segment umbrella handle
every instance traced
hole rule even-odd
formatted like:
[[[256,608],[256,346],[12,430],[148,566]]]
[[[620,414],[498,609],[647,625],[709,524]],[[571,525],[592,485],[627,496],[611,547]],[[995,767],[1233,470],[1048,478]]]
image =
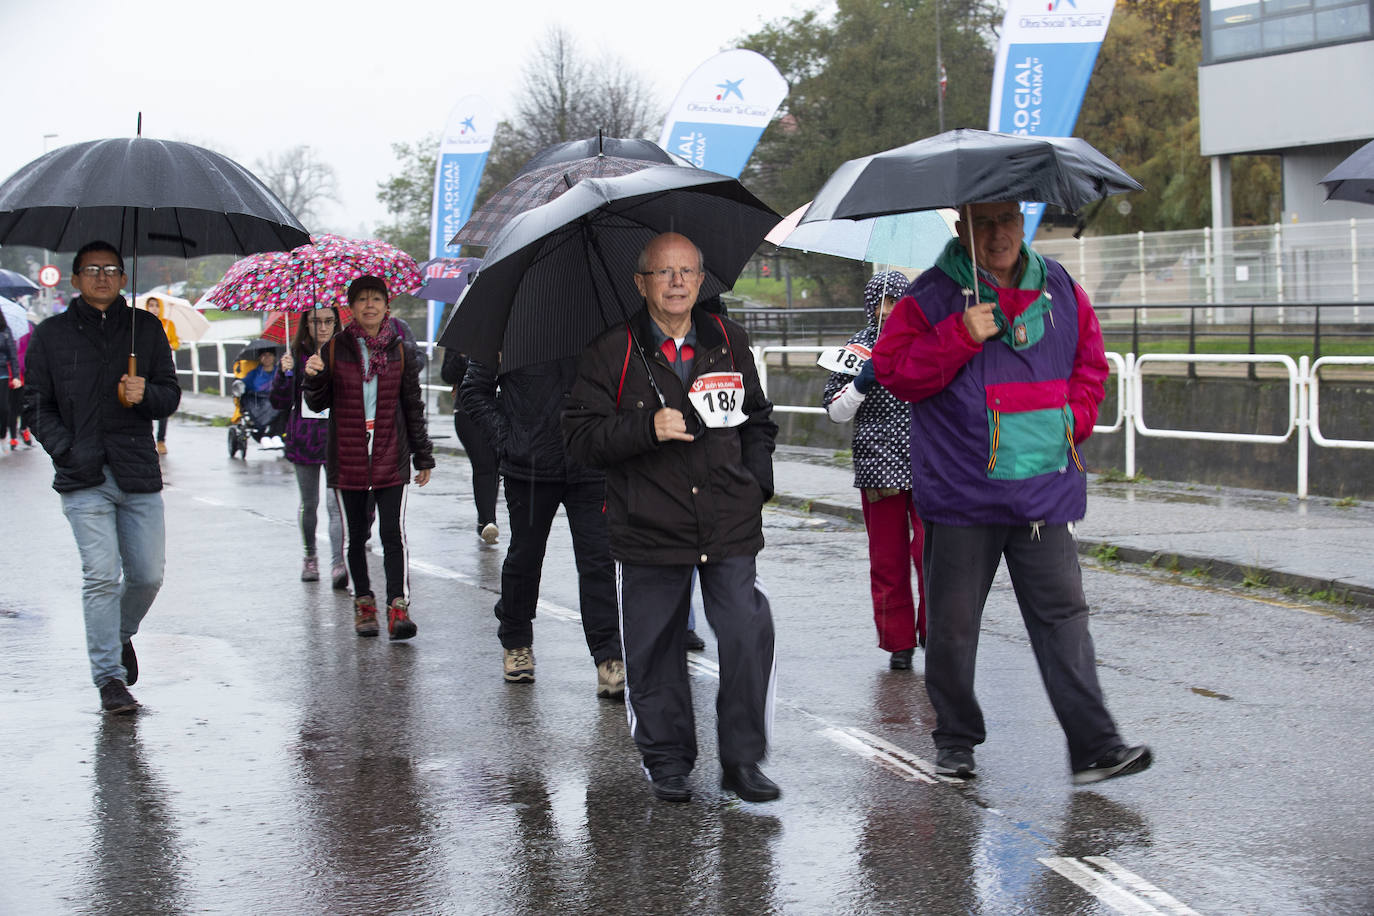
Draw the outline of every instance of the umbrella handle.
[[[117,391],[117,395],[119,402],[123,407],[128,408],[134,406],[127,398],[125,391],[125,385],[123,381],[118,384]],[[127,375],[132,376],[137,375],[137,359],[135,353],[130,353],[128,358],[127,367]]]

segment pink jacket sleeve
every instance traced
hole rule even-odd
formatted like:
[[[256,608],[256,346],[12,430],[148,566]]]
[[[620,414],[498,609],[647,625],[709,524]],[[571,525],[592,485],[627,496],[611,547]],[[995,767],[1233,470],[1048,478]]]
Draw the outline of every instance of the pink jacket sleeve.
[[[1069,381],[1069,403],[1074,416],[1074,444],[1081,443],[1091,436],[1105,392],[1105,384],[1109,371],[1100,325],[1087,295],[1076,282],[1074,290],[1078,306],[1078,341],[1072,374]]]
[[[897,398],[915,403],[933,395],[947,387],[958,372],[983,347],[969,336],[961,313],[955,313],[933,327],[913,297],[907,295],[897,303],[875,344],[872,357],[877,381]]]

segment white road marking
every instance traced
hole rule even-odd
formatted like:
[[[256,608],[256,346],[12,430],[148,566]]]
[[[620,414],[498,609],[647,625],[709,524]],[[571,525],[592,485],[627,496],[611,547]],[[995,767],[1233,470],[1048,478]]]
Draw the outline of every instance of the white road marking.
[[[1083,860],[1098,866],[1139,895],[1153,903],[1164,912],[1181,916],[1201,916],[1197,912],[1162,890],[1150,884],[1142,878],[1119,865],[1106,856],[1085,856]]]
[[[1150,914],[1161,914],[1158,910],[1128,891],[1114,884],[1101,874],[1090,869],[1078,859],[1062,857],[1044,857],[1037,860],[1072,882],[1104,903],[1121,913],[1143,916]]]
[[[818,733],[841,746],[892,771],[906,781],[934,784],[937,780],[933,767],[922,759],[860,729],[849,727],[829,727],[821,729]]]
[[[537,602],[536,607],[537,611],[541,611],[551,617],[569,622],[581,623],[581,618],[579,612],[548,601],[541,598]]]
[[[1037,860],[1122,914],[1175,914],[1179,916],[1201,916],[1196,911],[1104,856],[1087,856],[1080,860],[1072,857],[1044,857]],[[1095,865],[1102,871],[1093,870],[1087,863]]]
[[[1120,912],[1128,914],[1173,914],[1177,916],[1201,916],[1196,911],[1106,857],[1090,856],[1081,860],[1062,857],[1043,857],[1039,861]],[[909,782],[961,784],[962,780],[937,775],[932,764],[915,754],[861,729],[836,725],[794,704],[785,703],[791,708],[817,721],[822,727],[816,732],[849,752],[872,761]],[[410,566],[418,572],[446,580],[475,584],[474,577],[450,568],[411,557]],[[581,623],[578,611],[540,598],[536,607],[548,616],[568,622]],[[693,654],[688,661],[689,668],[704,676],[719,680],[719,665],[709,658]],[[242,508],[205,496],[191,496],[194,501],[221,508]],[[372,545],[372,553],[381,554],[380,545]],[[990,814],[1002,816],[999,810],[988,808]],[[1102,872],[1092,870],[1085,862],[1098,866]],[[1108,874],[1122,884],[1113,883]]]
[[[719,664],[707,657],[695,654],[688,658],[688,667],[706,676],[719,680]]]
[[[409,566],[413,569],[440,578],[467,583],[474,583],[474,579],[469,575],[421,560],[416,559],[412,556],[409,561]],[[374,546],[370,551],[375,555],[383,555],[380,546]]]

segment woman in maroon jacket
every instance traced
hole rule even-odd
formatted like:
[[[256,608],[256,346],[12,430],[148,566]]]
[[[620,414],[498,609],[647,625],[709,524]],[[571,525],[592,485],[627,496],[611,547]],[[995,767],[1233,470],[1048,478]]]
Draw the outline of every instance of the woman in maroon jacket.
[[[314,411],[329,410],[326,462],[327,484],[339,492],[346,517],[346,557],[354,585],[356,633],[360,636],[378,636],[377,606],[370,586],[366,548],[370,525],[369,494],[374,495],[384,552],[388,629],[391,640],[408,639],[418,631],[409,614],[408,567],[403,527],[406,487],[412,462],[418,486],[427,484],[434,461],[427,431],[419,375],[421,362],[414,344],[403,339],[396,322],[389,316],[387,287],[380,278],[365,276],[352,281],[347,291],[354,321],[305,363],[304,393],[307,405]]]

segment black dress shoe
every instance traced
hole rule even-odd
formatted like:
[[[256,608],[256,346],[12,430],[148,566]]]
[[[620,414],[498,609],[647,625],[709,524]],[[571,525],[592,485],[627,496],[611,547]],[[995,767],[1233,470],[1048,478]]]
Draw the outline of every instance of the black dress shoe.
[[[686,631],[685,642],[686,649],[690,651],[703,651],[706,645],[703,639],[694,630],[690,629]]]
[[[775,800],[780,796],[780,788],[762,773],[757,763],[737,766],[723,766],[721,785],[723,789],[732,791],[745,801],[760,802]]]
[[[132,686],[137,682],[139,673],[137,656],[130,640],[122,644],[121,662],[126,671],[125,685]]]
[[[913,649],[897,650],[891,654],[890,663],[890,670],[911,670],[914,651]]]
[[[677,803],[690,802],[692,791],[686,775],[674,774],[652,780],[651,784],[654,795],[660,800]]]

